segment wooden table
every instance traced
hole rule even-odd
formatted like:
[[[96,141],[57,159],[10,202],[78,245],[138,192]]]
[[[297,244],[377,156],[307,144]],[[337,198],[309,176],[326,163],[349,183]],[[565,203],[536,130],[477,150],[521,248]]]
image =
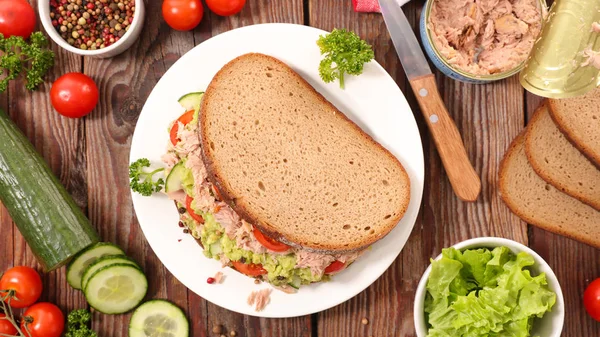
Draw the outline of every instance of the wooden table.
[[[147,10],[144,30],[138,42],[124,54],[105,60],[78,57],[54,46],[57,57],[56,65],[38,92],[27,92],[22,82],[12,83],[7,94],[0,95],[0,107],[8,111],[14,120],[33,143],[87,214],[104,240],[118,244],[141,264],[150,277],[149,298],[168,298],[187,310],[192,326],[192,336],[213,336],[212,327],[220,323],[228,330],[236,330],[238,336],[295,336],[360,337],[415,336],[412,308],[416,286],[431,257],[438,255],[443,248],[469,238],[485,236],[500,236],[527,243],[547,260],[559,278],[566,302],[566,318],[563,336],[572,337],[600,336],[600,325],[587,316],[582,304],[582,295],[586,285],[600,274],[600,250],[529,226],[511,213],[498,195],[497,178],[499,164],[508,145],[523,128],[540,99],[524,91],[516,77],[488,85],[470,85],[457,82],[438,74],[437,79],[443,97],[462,134],[470,158],[484,185],[477,203],[461,203],[453,193],[388,35],[381,14],[354,14],[350,0],[249,0],[240,15],[223,18],[207,12],[200,26],[192,32],[175,32],[161,18],[160,0],[146,0]],[[210,37],[237,27],[266,22],[283,22],[309,25],[327,30],[342,28],[354,30],[374,46],[376,58],[397,82],[410,103],[420,127],[424,146],[426,174],[425,187],[421,210],[412,234],[401,254],[389,270],[364,292],[337,307],[314,315],[290,319],[260,319],[233,313],[209,303],[187,289],[170,274],[153,253],[138,225],[130,199],[127,168],[131,138],[141,109],[151,90],[163,74],[184,53]],[[95,79],[101,92],[100,104],[91,115],[82,119],[66,119],[54,112],[49,102],[50,83],[63,73],[81,70]],[[14,265],[36,265],[36,261],[4,209],[0,209],[0,271]],[[67,286],[64,268],[42,276],[46,287],[42,299],[57,303],[64,311],[87,306],[83,295]],[[94,314],[94,326],[101,336],[126,336],[129,315],[110,316]],[[414,1],[404,7],[416,31],[423,1]],[[360,324],[363,317],[368,319],[368,325]]]

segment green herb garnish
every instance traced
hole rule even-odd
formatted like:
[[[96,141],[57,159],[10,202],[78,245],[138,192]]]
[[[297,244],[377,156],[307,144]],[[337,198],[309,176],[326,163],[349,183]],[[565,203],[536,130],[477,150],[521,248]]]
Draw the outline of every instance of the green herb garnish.
[[[152,176],[159,172],[164,171],[164,167],[148,172],[144,168],[150,167],[150,161],[146,158],[141,158],[130,165],[129,169],[130,185],[132,190],[144,196],[150,196],[152,193],[161,191],[165,183],[163,178],[160,178],[155,181]]]
[[[7,90],[9,81],[16,79],[22,72],[25,72],[27,81],[26,88],[30,90],[35,90],[43,81],[43,77],[53,65],[55,56],[53,52],[47,48],[48,42],[45,36],[40,32],[34,32],[30,37],[28,42],[19,36],[13,36],[6,38],[0,33],[0,49],[2,52],[0,59],[0,67],[5,74],[4,78],[0,80],[0,93]]]
[[[88,325],[91,320],[92,316],[88,310],[84,309],[77,309],[79,310],[74,310],[69,313],[67,319],[67,328],[66,332],[65,337],[96,337],[98,336],[96,332],[92,331]]]
[[[320,76],[324,82],[328,83],[338,79],[342,89],[345,87],[344,82],[344,76],[346,73],[352,75],[359,75],[363,72],[364,64],[370,62],[374,57],[374,53],[371,46],[354,33],[343,29],[334,29],[330,34],[320,36],[317,42],[321,52],[325,57],[320,63],[319,68],[319,72]]]

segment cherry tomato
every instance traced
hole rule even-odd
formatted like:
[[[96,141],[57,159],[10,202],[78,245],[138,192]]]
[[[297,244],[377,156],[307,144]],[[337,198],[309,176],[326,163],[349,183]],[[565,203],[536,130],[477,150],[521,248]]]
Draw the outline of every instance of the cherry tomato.
[[[240,12],[245,4],[246,0],[206,0],[206,4],[210,9],[212,11],[216,14],[222,16],[228,16],[236,14]]]
[[[186,195],[186,208],[191,217],[198,222],[202,224],[204,223],[204,221],[203,217],[197,214],[196,214],[191,205],[193,198],[188,195]]]
[[[16,328],[14,327],[12,323],[5,319],[3,318],[7,316],[3,314],[0,314],[0,336],[16,336],[18,332]]]
[[[58,113],[64,116],[72,118],[80,118],[90,113],[96,107],[99,97],[98,89],[94,81],[86,75],[81,73],[67,73],[56,80],[53,84],[50,93],[51,103]]]
[[[63,333],[65,321],[63,313],[56,305],[45,302],[41,302],[29,307],[25,312],[21,324],[23,330],[27,324],[27,328],[31,333],[29,337],[60,337]]]
[[[264,235],[261,231],[256,228],[254,228],[253,233],[257,240],[266,248],[272,251],[279,252],[284,252],[290,249],[290,246],[287,245],[272,239]]]
[[[244,274],[249,276],[254,277],[266,274],[268,273],[262,266],[261,264],[245,264],[241,262],[237,261],[232,261],[233,267],[238,271]]]
[[[185,125],[192,121],[194,116],[194,110],[191,110],[187,111],[179,117],[177,121],[183,123],[181,124]],[[174,123],[171,129],[170,134],[170,138],[173,145],[175,145],[180,141],[178,140],[177,136],[179,125],[178,123]]]
[[[200,0],[164,0],[162,6],[162,14],[164,19],[171,28],[181,31],[186,31],[194,29],[202,20],[204,11],[202,4]]]
[[[600,321],[600,277],[588,285],[584,293],[584,305],[588,313],[591,317],[597,321]]]
[[[340,261],[337,260],[333,262],[325,269],[324,273],[329,274],[341,271],[345,267],[345,263],[343,263]]]
[[[0,0],[0,31],[5,37],[14,36],[20,36],[26,39],[30,37],[35,28],[36,22],[36,15],[34,10],[27,0]]]
[[[35,303],[39,298],[43,290],[41,277],[33,268],[22,266],[19,266],[8,269],[0,279],[0,290],[2,291],[13,290],[15,298],[10,299],[10,305],[14,308],[25,308]],[[6,294],[5,291],[2,295]]]

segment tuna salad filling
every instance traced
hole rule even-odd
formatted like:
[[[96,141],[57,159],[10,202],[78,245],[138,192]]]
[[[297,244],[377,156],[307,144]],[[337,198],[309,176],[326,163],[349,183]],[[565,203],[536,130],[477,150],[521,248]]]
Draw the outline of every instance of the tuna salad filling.
[[[168,197],[175,201],[180,214],[180,220],[194,238],[200,241],[204,249],[204,255],[222,262],[223,266],[230,266],[242,273],[268,282],[285,290],[290,287],[297,288],[301,285],[328,280],[329,276],[344,269],[362,254],[365,250],[346,254],[321,254],[287,246],[264,236],[251,224],[243,220],[229,205],[222,201],[217,189],[208,181],[207,171],[201,157],[200,143],[197,132],[197,110],[190,122],[186,122],[185,114],[169,126],[171,140],[168,144],[167,151],[162,157],[166,170],[167,177],[176,170],[181,182],[182,189],[167,192]]]

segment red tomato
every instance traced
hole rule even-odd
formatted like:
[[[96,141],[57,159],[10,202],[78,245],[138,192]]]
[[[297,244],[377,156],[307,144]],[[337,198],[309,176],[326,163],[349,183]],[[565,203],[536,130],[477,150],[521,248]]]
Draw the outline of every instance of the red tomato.
[[[287,245],[272,239],[264,235],[261,231],[256,228],[254,228],[253,233],[257,240],[266,248],[273,251],[278,252],[284,252],[290,249],[290,246]]]
[[[591,317],[597,321],[600,321],[600,277],[588,285],[584,293],[584,305],[588,313]]]
[[[81,73],[67,73],[56,80],[53,84],[50,93],[51,103],[58,113],[64,116],[72,118],[80,118],[90,113],[96,107],[99,97],[98,89],[94,81],[86,75]]]
[[[191,110],[187,111],[179,117],[177,121],[183,123],[181,124],[185,125],[192,121],[194,116],[194,110]],[[174,123],[171,129],[170,134],[170,138],[173,145],[176,145],[179,140],[177,136],[179,125],[178,123]]]
[[[2,319],[7,316],[3,314],[0,314],[0,336],[16,336],[18,332],[16,328],[8,320]]]
[[[206,3],[210,10],[217,14],[221,16],[228,16],[236,14],[241,11],[245,4],[246,0],[206,0]]]
[[[186,208],[191,217],[198,222],[202,224],[204,223],[204,221],[203,217],[197,214],[196,214],[191,205],[193,198],[188,195],[186,195]]]
[[[5,37],[14,36],[20,36],[26,39],[30,37],[35,28],[36,22],[36,16],[34,10],[26,0],[0,0],[0,31]]]
[[[340,261],[337,260],[333,262],[325,269],[324,273],[329,274],[341,271],[345,267],[345,263],[340,262]]]
[[[14,308],[25,308],[35,303],[39,298],[43,290],[41,277],[33,268],[23,266],[19,266],[8,269],[0,279],[0,290],[4,291],[13,290],[15,298],[12,298],[10,304]]]
[[[262,266],[261,264],[245,264],[241,262],[237,261],[232,261],[233,267],[238,271],[244,274],[249,276],[254,277],[266,274],[268,273]]]
[[[176,30],[185,31],[194,29],[202,20],[204,11],[202,4],[200,0],[164,0],[162,6],[162,13],[163,17],[169,26]]]
[[[214,184],[211,183],[211,186],[215,199],[221,201],[223,200],[223,198],[219,191]],[[216,214],[219,211],[215,211]]]
[[[63,313],[56,305],[45,302],[41,302],[32,306],[25,311],[21,326],[24,331],[26,325],[31,334],[27,337],[60,337],[63,333],[65,321]]]

